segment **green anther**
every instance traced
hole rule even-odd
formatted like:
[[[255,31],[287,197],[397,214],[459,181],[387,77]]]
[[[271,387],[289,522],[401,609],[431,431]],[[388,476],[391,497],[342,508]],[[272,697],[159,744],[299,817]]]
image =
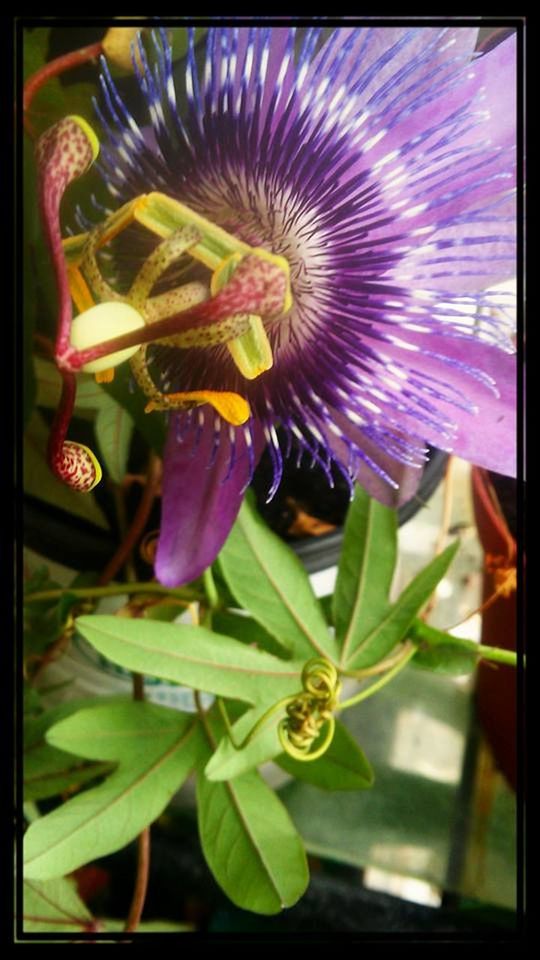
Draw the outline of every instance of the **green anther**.
[[[134,213],[135,219],[151,231],[164,238],[183,227],[190,226],[199,229],[202,240],[190,250],[190,254],[212,270],[216,270],[224,260],[234,253],[238,253],[242,256],[251,253],[251,248],[222,229],[177,201],[162,194],[154,192],[140,198]]]
[[[261,317],[254,315],[249,315],[250,330],[226,344],[238,369],[246,379],[254,379],[273,366],[273,354]]]

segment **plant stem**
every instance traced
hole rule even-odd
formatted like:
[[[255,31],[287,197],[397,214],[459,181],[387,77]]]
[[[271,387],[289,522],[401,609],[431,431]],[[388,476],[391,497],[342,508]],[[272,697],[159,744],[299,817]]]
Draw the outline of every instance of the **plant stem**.
[[[150,828],[146,827],[141,833],[138,838],[138,854],[137,875],[134,893],[128,917],[124,929],[125,932],[132,932],[137,929],[143,911],[148,883],[150,858]]]
[[[401,657],[391,670],[386,673],[377,681],[348,700],[343,701],[336,706],[335,711],[341,711],[347,709],[357,704],[371,696],[385,685],[403,669],[416,652],[416,646],[412,643],[404,646]]]
[[[146,826],[138,837],[138,852],[136,881],[130,911],[124,929],[127,932],[135,931],[138,927],[143,910],[148,886],[150,855],[150,827]],[[144,702],[144,679],[141,674],[132,672],[133,696],[134,701]]]
[[[415,644],[424,643],[430,646],[445,645],[451,645],[466,650],[475,654],[480,658],[514,666],[517,666],[517,655],[514,651],[483,645],[468,639],[456,637],[420,621],[416,620],[409,632],[409,637]]]
[[[219,595],[215,583],[211,567],[208,567],[203,573],[202,578],[208,604],[211,610],[215,610],[219,607],[220,601]]]
[[[137,541],[141,536],[149,516],[154,500],[157,495],[158,486],[161,478],[161,460],[151,452],[148,467],[146,484],[132,522],[121,544],[107,565],[100,577],[99,583],[104,584],[111,580],[125,563]]]
[[[204,571],[202,577],[206,600],[204,609],[202,611],[201,624],[209,629],[212,629],[212,622],[213,612],[219,607],[219,595],[216,588],[211,568],[211,566]]]
[[[341,669],[340,673],[348,677],[354,678],[359,680],[385,672],[393,667],[397,663],[401,661],[403,654],[402,648],[396,653],[372,666],[355,670],[347,670]]]
[[[199,690],[194,690],[194,698],[198,714],[208,741],[214,751],[217,746],[217,742],[213,734],[207,717],[207,713],[204,708],[201,700]]]
[[[33,99],[40,89],[50,80],[73,68],[98,57],[102,52],[102,41],[96,43],[61,56],[46,64],[29,78],[24,86],[23,97],[23,121],[25,129],[32,138],[35,134],[30,123],[28,115]]]
[[[27,594],[24,598],[24,602],[28,603],[58,599],[63,596],[69,594],[79,598],[94,598],[135,594],[159,594],[188,603],[203,599],[202,594],[192,589],[183,587],[179,588],[168,588],[156,582],[151,581],[147,582],[140,582],[80,588],[74,588],[66,587]]]

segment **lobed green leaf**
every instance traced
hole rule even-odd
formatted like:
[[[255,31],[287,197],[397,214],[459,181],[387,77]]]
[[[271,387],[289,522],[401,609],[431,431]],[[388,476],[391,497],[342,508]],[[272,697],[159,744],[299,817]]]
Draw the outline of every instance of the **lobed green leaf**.
[[[269,529],[252,504],[245,499],[236,522],[219,556],[219,562],[226,581],[234,596],[259,624],[296,658],[306,660],[316,653],[333,658],[337,657],[337,645],[327,626],[321,609],[311,587],[305,568],[290,548]]]
[[[238,749],[267,711],[270,704],[264,704],[247,711],[232,727],[232,739],[227,731],[221,739],[214,753],[205,768],[205,776],[212,781],[229,780],[257,767],[277,757],[283,750],[277,734],[278,721],[285,715],[285,707],[269,716],[267,720],[242,749]]]
[[[127,844],[158,817],[194,767],[202,744],[197,718],[173,710],[146,703],[128,702],[85,709],[61,721],[48,731],[47,741],[56,748],[93,760],[106,760],[118,763],[118,768],[101,784],[80,794],[31,824],[24,837],[24,866],[26,878],[42,880],[63,875],[96,858],[114,852]]]
[[[199,833],[205,858],[216,879],[232,902],[244,909],[267,915],[275,914],[297,902],[306,889],[309,878],[306,856],[302,842],[283,804],[257,772],[251,771],[225,783],[212,783],[202,773],[197,780],[197,798]],[[214,732],[218,724],[213,724]]]
[[[394,573],[397,553],[397,525],[396,512],[372,498],[357,484],[353,501],[348,511],[333,601],[333,619],[341,651],[340,662],[343,666],[352,660],[357,650],[387,613],[389,606],[389,593]]]
[[[459,547],[459,541],[456,541],[421,570],[403,592],[376,627],[366,636],[361,645],[347,663],[348,668],[360,669],[377,663],[390,653],[393,649],[406,635],[415,618],[431,596],[435,588],[448,569]]]
[[[89,929],[93,921],[93,917],[77,892],[75,881],[65,876],[44,881],[26,879],[23,886],[23,918],[22,923],[24,933],[53,932],[75,933]]]
[[[214,633],[203,627],[168,623],[139,619],[127,619],[111,616],[86,616],[76,619],[77,628],[86,640],[102,654],[124,668],[189,686],[195,689],[251,703],[268,702],[301,688],[300,677],[302,664],[283,661],[269,654],[249,647],[231,638]]]

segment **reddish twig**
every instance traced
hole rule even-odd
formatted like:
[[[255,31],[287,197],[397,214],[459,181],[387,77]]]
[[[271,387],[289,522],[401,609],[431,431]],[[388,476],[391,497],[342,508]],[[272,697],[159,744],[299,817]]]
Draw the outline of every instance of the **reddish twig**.
[[[136,930],[139,924],[144,906],[148,884],[150,857],[150,828],[146,827],[138,837],[138,861],[136,883],[133,897],[128,917],[124,929],[125,932],[132,932]]]
[[[156,496],[161,478],[161,460],[155,455],[151,453],[149,464],[146,484],[132,522],[120,546],[109,562],[99,578],[98,585],[105,585],[112,579],[125,563],[138,540],[142,534]]]
[[[46,64],[29,78],[24,86],[23,95],[23,123],[26,131],[34,139],[35,133],[30,122],[28,115],[33,99],[41,88],[50,80],[73,68],[98,57],[102,52],[102,41],[96,43],[61,56]]]
[[[150,857],[150,827],[148,826],[141,833],[138,838],[138,848],[137,871],[134,891],[128,916],[124,928],[124,932],[132,932],[136,930],[139,924],[144,907],[148,885]],[[142,675],[137,673],[132,673],[133,697],[134,701],[144,701],[144,679]]]

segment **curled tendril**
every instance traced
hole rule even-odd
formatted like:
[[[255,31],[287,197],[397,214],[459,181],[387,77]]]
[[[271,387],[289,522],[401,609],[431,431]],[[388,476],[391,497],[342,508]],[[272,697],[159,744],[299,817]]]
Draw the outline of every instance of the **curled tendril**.
[[[334,735],[335,725],[333,711],[338,702],[341,686],[336,668],[324,658],[314,658],[306,663],[302,672],[303,691],[287,701],[286,716],[278,724],[278,737],[285,752],[299,761],[311,761],[320,757],[328,748]],[[313,750],[313,744],[322,737],[322,742]]]

